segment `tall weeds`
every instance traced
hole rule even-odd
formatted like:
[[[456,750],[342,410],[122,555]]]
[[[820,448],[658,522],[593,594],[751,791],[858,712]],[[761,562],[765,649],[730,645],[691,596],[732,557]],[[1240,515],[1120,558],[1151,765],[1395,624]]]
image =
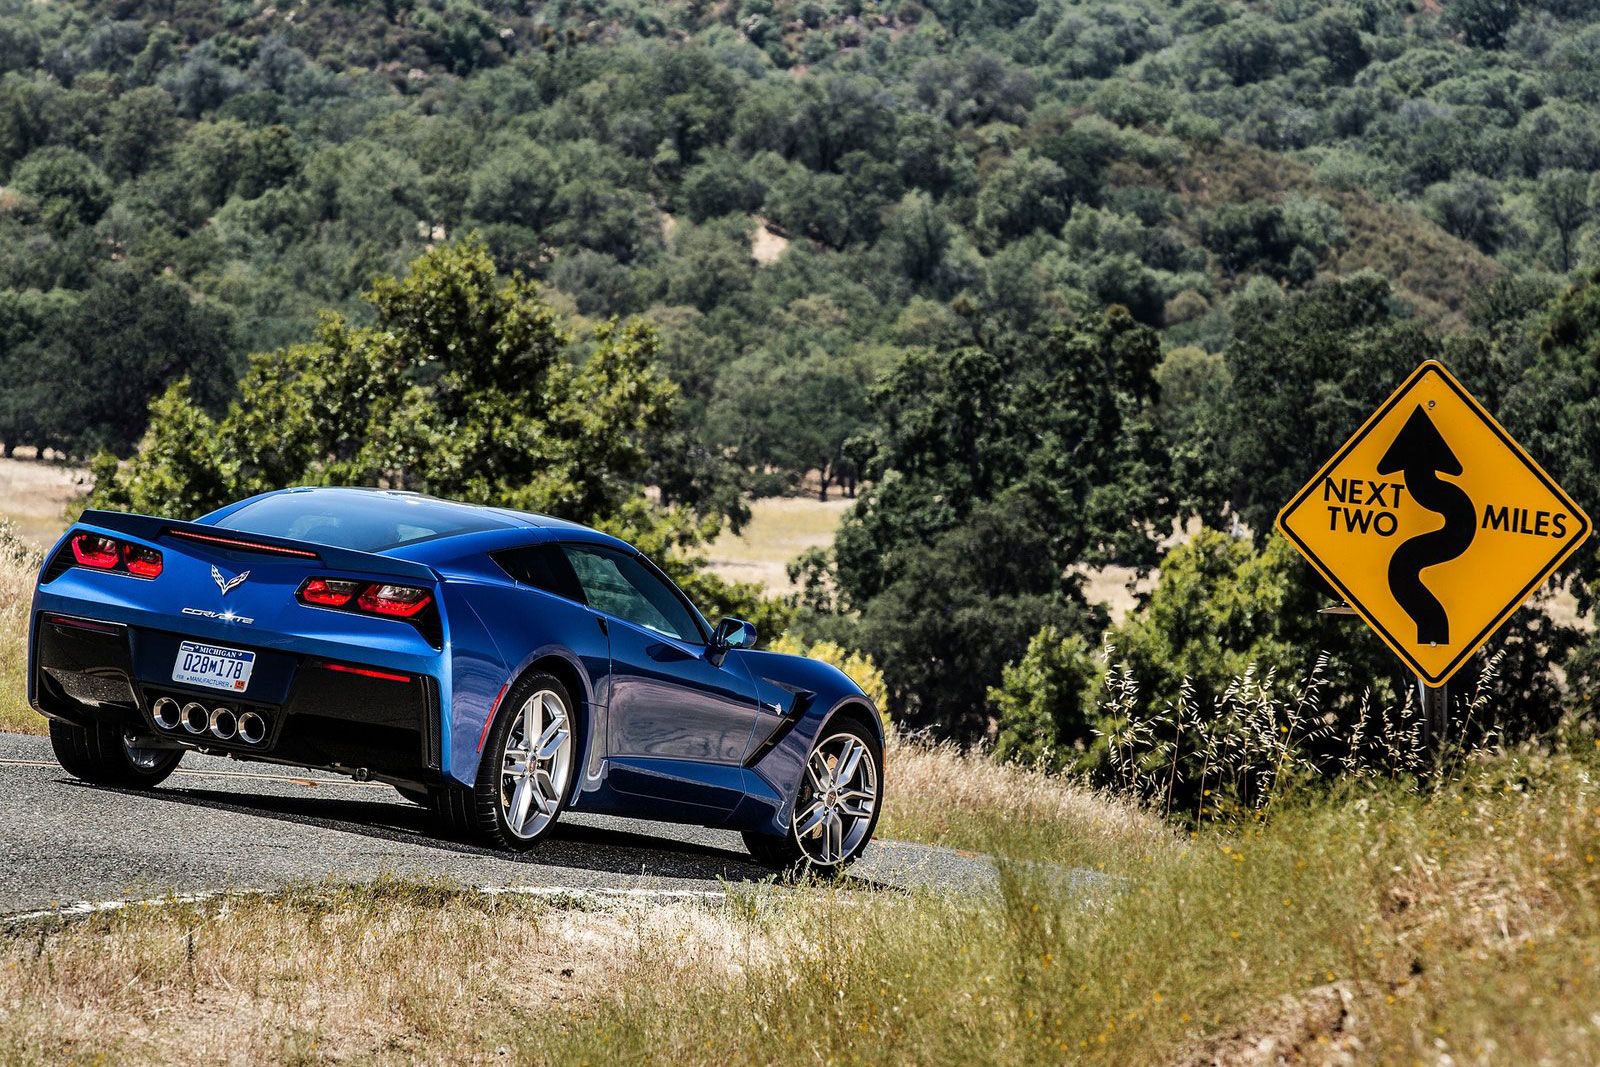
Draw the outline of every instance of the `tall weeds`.
[[[43,554],[19,534],[9,519],[0,519],[0,730],[16,732],[38,733],[44,730],[44,720],[27,706],[25,696],[26,650],[28,616],[32,594]]]
[[[1152,714],[1141,714],[1140,681],[1106,649],[1108,669],[1098,735],[1105,746],[1106,785],[1166,815],[1199,821],[1262,814],[1288,790],[1338,778],[1411,778],[1423,783],[1443,781],[1468,755],[1494,747],[1498,732],[1482,728],[1501,655],[1489,657],[1470,696],[1452,701],[1444,729],[1431,737],[1414,691],[1408,691],[1402,703],[1372,710],[1370,693],[1364,695],[1353,720],[1343,724],[1320,704],[1328,659],[1321,655],[1303,680],[1287,685],[1271,670],[1259,675],[1253,664],[1206,707],[1196,701],[1192,684],[1185,678],[1177,695]]]

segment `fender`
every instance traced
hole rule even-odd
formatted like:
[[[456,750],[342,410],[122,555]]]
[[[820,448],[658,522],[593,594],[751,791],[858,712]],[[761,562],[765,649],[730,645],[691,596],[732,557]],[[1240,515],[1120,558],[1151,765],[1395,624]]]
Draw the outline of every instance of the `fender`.
[[[569,684],[575,680],[578,684],[578,691],[572,694],[577,705],[572,711],[580,720],[578,764],[584,773],[574,776],[568,792],[569,803],[583,792],[599,787],[603,782],[604,748],[597,739],[604,737],[607,706],[596,699],[593,682],[578,656],[567,646],[555,644],[547,644],[528,653],[507,675],[490,711],[497,714],[501,711],[499,703],[510,689],[538,663],[555,659],[565,665],[567,678],[561,679]],[[473,772],[475,778],[481,763],[483,739],[487,737],[491,720],[487,712],[482,718]]]

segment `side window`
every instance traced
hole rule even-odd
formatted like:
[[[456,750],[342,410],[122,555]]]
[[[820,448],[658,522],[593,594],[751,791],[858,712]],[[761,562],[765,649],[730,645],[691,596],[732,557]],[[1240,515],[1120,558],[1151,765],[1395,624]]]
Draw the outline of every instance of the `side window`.
[[[554,544],[543,544],[494,553],[493,558],[511,577],[522,583],[581,603],[585,601],[584,593],[571,564],[559,546]]]
[[[635,557],[608,549],[568,544],[561,547],[590,606],[669,637],[692,643],[703,643],[705,638],[689,610],[673,589]]]

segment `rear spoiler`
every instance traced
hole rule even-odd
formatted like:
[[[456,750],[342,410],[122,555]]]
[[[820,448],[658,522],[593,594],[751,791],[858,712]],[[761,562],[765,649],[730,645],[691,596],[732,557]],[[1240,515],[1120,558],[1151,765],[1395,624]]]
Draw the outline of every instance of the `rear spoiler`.
[[[187,545],[284,558],[297,558],[338,571],[349,571],[430,582],[438,580],[436,573],[425,565],[380,554],[222,528],[204,524],[136,514],[86,509],[75,525],[92,527],[111,533],[123,533],[151,542],[166,540],[176,545]]]

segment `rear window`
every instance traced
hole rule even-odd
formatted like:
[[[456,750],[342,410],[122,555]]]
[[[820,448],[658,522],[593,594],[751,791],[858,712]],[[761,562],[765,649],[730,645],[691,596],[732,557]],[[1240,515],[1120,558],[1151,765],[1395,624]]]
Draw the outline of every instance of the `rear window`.
[[[290,493],[268,497],[243,507],[215,524],[220,528],[303,541],[373,553],[444,536],[506,528],[512,524],[488,512],[426,498],[353,491],[345,493]]]

